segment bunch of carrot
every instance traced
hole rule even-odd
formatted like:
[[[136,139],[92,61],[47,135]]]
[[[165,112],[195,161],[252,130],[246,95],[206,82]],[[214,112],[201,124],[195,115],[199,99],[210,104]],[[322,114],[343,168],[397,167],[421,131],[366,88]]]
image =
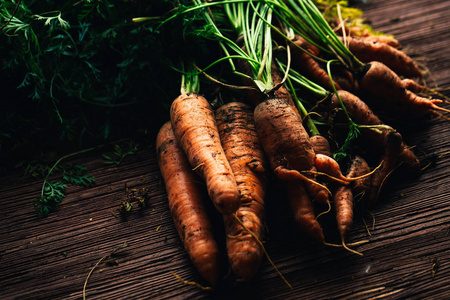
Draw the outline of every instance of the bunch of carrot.
[[[265,252],[262,242],[264,238],[265,196],[271,177],[283,183],[294,219],[303,231],[320,242],[329,245],[315,210],[315,202],[328,205],[330,211],[333,204],[337,226],[343,248],[360,255],[344,242],[353,224],[354,207],[356,199],[367,209],[375,204],[387,179],[401,165],[418,170],[420,162],[409,146],[405,144],[400,133],[377,117],[374,111],[420,117],[431,114],[442,116],[438,111],[449,112],[440,106],[443,101],[419,96],[425,89],[413,80],[422,76],[422,72],[413,60],[401,50],[398,42],[391,38],[379,38],[375,36],[357,36],[343,25],[334,32],[310,0],[267,1],[205,2],[194,0],[192,7],[185,7],[171,18],[193,11],[201,14],[210,30],[208,34],[219,44],[225,56],[191,77],[192,86],[183,82],[180,96],[174,101],[170,109],[170,121],[162,127],[157,139],[158,160],[167,191],[170,209],[179,235],[192,261],[204,279],[214,286],[220,279],[220,252],[204,202],[208,197],[222,215],[226,236],[227,254],[231,270],[242,279],[249,280],[255,276]],[[219,95],[229,95],[226,90],[236,90],[244,84],[249,93],[238,92],[239,102],[232,98],[215,109],[207,99],[199,94],[198,76],[202,72],[218,86]],[[234,81],[222,75],[223,69],[214,77],[206,71],[223,62],[228,62],[229,71],[241,80]],[[224,33],[218,20],[227,19],[237,37],[236,42]],[[361,140],[377,150],[378,159],[372,160],[369,152],[357,144]],[[214,15],[219,8],[223,10],[221,15]],[[390,107],[387,112],[381,107]]]

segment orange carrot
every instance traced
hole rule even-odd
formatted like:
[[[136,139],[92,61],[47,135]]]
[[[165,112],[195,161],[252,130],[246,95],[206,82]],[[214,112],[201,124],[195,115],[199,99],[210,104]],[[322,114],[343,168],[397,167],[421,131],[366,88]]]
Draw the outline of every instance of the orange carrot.
[[[228,161],[221,145],[219,135],[214,117],[214,113],[208,101],[203,97],[193,93],[180,95],[173,103],[170,110],[170,114],[172,126],[175,136],[180,146],[185,152],[192,167],[206,183],[207,188],[209,195],[218,211],[225,214],[236,212],[240,204],[240,196],[234,176]]]
[[[363,158],[359,156],[355,156],[352,160],[350,167],[346,175],[348,178],[359,177],[370,172],[370,168],[367,162]],[[363,198],[370,188],[371,176],[368,176],[361,178],[352,182],[352,193],[355,198]]]
[[[341,239],[342,245],[347,248],[345,243],[345,239],[353,224],[353,196],[351,188],[347,185],[338,185],[334,192],[333,201],[334,199],[334,205],[336,212],[336,221]]]
[[[176,228],[182,242],[192,262],[204,279],[214,286],[218,283],[220,271],[219,254],[219,249],[213,236],[212,231],[212,226],[208,218],[204,204],[206,194],[203,190],[199,179],[191,169],[190,165],[183,151],[179,146],[173,133],[170,122],[168,122],[163,125],[158,134],[156,144],[158,161],[167,192],[170,211]]]
[[[301,180],[291,180],[285,182],[285,184],[291,209],[294,215],[294,218],[296,222],[303,231],[313,238],[322,243],[326,242],[325,241],[323,231],[321,226],[317,220],[314,211],[314,207],[309,195],[305,189],[304,184]]]
[[[361,61],[364,62],[378,61],[384,64],[397,74],[411,78],[412,77],[421,77],[422,75],[421,71],[412,58],[407,55],[402,51],[388,45],[388,44],[371,41],[367,41],[367,39],[362,39],[351,37],[347,37],[346,42],[350,51]]]
[[[320,135],[315,135],[310,137],[310,141],[312,145],[313,149],[316,154],[320,154],[330,156],[332,154],[329,142],[326,138]]]
[[[401,49],[402,47],[401,43],[396,39],[392,37],[388,36],[379,35],[375,35],[368,31],[367,29],[361,30],[361,28],[357,26],[348,27],[347,24],[339,27],[338,33],[342,37],[344,29],[345,31],[346,37],[350,36],[356,38],[370,42],[384,43],[388,45],[397,49]],[[341,25],[342,23],[338,20],[336,20],[336,23]]]
[[[223,148],[235,176],[242,202],[236,214],[245,227],[245,228],[235,219],[234,215],[225,215],[224,219],[227,236],[227,250],[229,262],[234,273],[242,279],[247,281],[253,278],[260,266],[264,253],[260,242],[263,238],[265,213],[264,214],[264,203],[266,184],[266,172],[267,162],[256,132],[253,119],[253,109],[244,103],[234,102],[221,106],[216,112],[216,119]],[[254,238],[246,229],[250,230],[259,241]]]
[[[424,87],[417,83],[413,80],[408,78],[404,78],[406,79],[401,80],[402,84],[403,87],[408,90],[416,94],[424,90]]]
[[[340,180],[341,183],[344,183],[352,181],[352,179],[348,178],[343,175],[339,165],[333,158],[327,155],[320,154],[316,154],[314,162],[316,168],[318,172],[321,172],[330,176],[336,180]]]
[[[353,195],[351,187],[349,185],[340,183],[333,183],[333,200],[336,213],[336,220],[343,247],[352,252],[357,254],[361,254],[348,248],[345,242],[345,237],[350,230],[353,224]],[[317,170],[344,181],[346,182],[352,179],[349,176],[345,177],[342,173],[339,165],[335,160],[331,158],[331,151],[329,143],[327,139],[320,135],[311,136],[311,142],[316,153],[315,160],[315,165]],[[370,172],[370,170],[363,174],[360,174],[354,170],[349,174],[355,177],[360,177]],[[366,181],[369,176],[365,176],[360,179],[356,179],[355,182]]]
[[[314,160],[315,154],[307,133],[298,114],[284,100],[276,99],[267,99],[256,107],[254,113],[254,118],[257,132],[269,161],[272,169],[277,177],[282,180],[292,180],[294,179],[303,180],[308,191],[314,199],[322,203],[328,203],[328,189],[315,180],[315,171]],[[310,171],[305,175],[301,174],[301,171]]]
[[[357,37],[367,42],[371,42],[380,43],[386,44],[394,48],[398,49],[402,49],[402,46],[400,42],[396,39],[392,37],[387,36],[373,35],[370,35],[362,37]]]
[[[360,125],[374,125],[372,126],[384,125],[382,121],[376,116],[366,103],[361,100],[356,96],[348,92],[340,90],[338,94],[347,111],[354,122]],[[375,127],[371,129],[367,128],[360,128],[362,136],[367,138],[373,145],[380,146],[384,145],[386,138],[390,131],[389,129],[380,127]],[[421,164],[415,155],[409,148],[409,147],[402,142],[401,147],[400,159],[408,165],[414,168],[418,168]],[[336,95],[331,96],[331,109],[340,108],[340,102]]]
[[[378,198],[380,192],[383,186],[387,179],[396,168],[398,165],[398,158],[401,151],[401,144],[402,138],[400,134],[391,132],[385,138],[386,140],[384,144],[385,145],[384,152],[381,158],[381,166],[375,172],[372,176],[370,188],[365,202],[369,207],[374,205]]]
[[[317,48],[316,48],[299,35],[295,35],[295,38],[292,42],[295,44],[291,47],[292,55],[292,63],[297,69],[301,73],[310,78],[315,82],[323,87],[328,90],[332,90],[330,78],[325,70],[320,65],[310,54],[317,56],[319,54]],[[336,89],[340,90],[341,86],[336,82],[334,82]],[[301,50],[300,48],[305,49]],[[305,52],[304,50],[309,51]]]
[[[440,114],[436,111],[450,112],[448,110],[436,105],[444,102],[438,99],[429,99],[421,97],[412,92],[404,87],[400,78],[395,73],[382,63],[376,62],[367,63],[367,70],[359,80],[359,89],[360,93],[367,96],[366,99],[374,99],[373,103],[379,106],[384,106],[386,111],[397,115],[401,114],[405,117],[412,118],[432,114]]]

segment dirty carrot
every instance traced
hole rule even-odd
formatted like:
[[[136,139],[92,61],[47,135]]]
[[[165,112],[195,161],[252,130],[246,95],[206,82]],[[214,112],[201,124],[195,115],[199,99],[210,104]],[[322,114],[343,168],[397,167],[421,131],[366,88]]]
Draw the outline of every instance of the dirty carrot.
[[[299,35],[295,35],[295,37],[292,42],[295,45],[292,47],[292,63],[297,69],[301,73],[306,75],[306,77],[310,77],[314,81],[328,90],[332,90],[332,87],[329,75],[311,55],[312,54],[317,55],[318,51],[314,53],[305,49],[312,49],[318,49],[311,45],[303,38]],[[339,90],[341,89],[340,85],[336,82],[334,82],[335,87]]]
[[[304,181],[307,189],[313,198],[321,203],[327,203],[329,190],[315,180],[316,176],[312,173],[304,175],[299,172],[309,170],[307,171],[315,172],[314,160],[315,154],[310,141],[309,136],[302,124],[302,120],[289,104],[280,99],[272,98],[264,101],[255,108],[254,115],[255,124],[257,132],[264,150],[268,158],[271,167],[277,177],[282,180],[300,179]]]
[[[410,78],[423,76],[419,68],[412,58],[407,55],[402,51],[395,48],[385,43],[381,43],[374,41],[369,41],[366,39],[361,39],[353,37],[346,37],[346,42],[349,49],[360,61],[365,62],[377,61],[385,65],[397,74],[403,76]]]
[[[380,35],[367,35],[369,36],[365,36],[357,37],[367,42],[369,42],[382,43],[390,46],[396,49],[402,49],[402,46],[400,42],[396,39],[392,37]]]
[[[241,205],[235,213],[240,222],[236,220],[234,214],[224,215],[225,228],[227,236],[226,241],[228,258],[232,270],[237,276],[245,281],[251,280],[259,269],[264,253],[260,241],[263,240],[265,219],[264,204],[265,193],[267,182],[266,176],[267,162],[256,132],[253,119],[253,108],[243,103],[233,102],[221,106],[216,112],[216,119],[222,145],[235,177],[241,197]],[[254,236],[247,232],[252,231]]]
[[[370,172],[370,168],[367,162],[362,157],[357,155],[352,160],[348,171],[346,175],[348,178],[359,177]],[[371,176],[367,176],[362,178],[361,178],[352,182],[352,191],[353,195],[356,200],[363,198],[370,188]]]
[[[375,61],[367,64],[366,72],[362,74],[359,80],[359,90],[360,94],[366,95],[368,99],[373,99],[372,103],[379,107],[383,106],[386,112],[398,114],[401,113],[403,117],[410,118],[419,117],[432,114],[440,115],[438,111],[449,112],[450,111],[439,106],[443,101],[439,99],[428,99],[417,95],[404,87],[400,78],[391,70],[383,64]]]
[[[346,185],[338,185],[333,194],[334,205],[336,212],[336,222],[338,227],[338,231],[340,235],[342,245],[346,250],[359,255],[363,255],[356,251],[349,248],[348,247],[345,242],[345,239],[353,224],[353,195],[350,187]]]
[[[207,197],[200,180],[192,170],[188,161],[183,151],[179,146],[173,133],[170,122],[168,122],[163,125],[158,134],[156,145],[158,161],[167,192],[170,211],[176,228],[182,242],[192,262],[197,269],[200,275],[213,286],[218,283],[220,271],[219,254],[219,249],[212,232],[213,228],[208,218],[204,204]]]
[[[384,144],[384,152],[381,158],[381,167],[377,169],[373,175],[372,174],[371,184],[365,203],[369,207],[374,206],[378,199],[381,190],[387,179],[397,167],[399,159],[398,158],[401,151],[401,144],[402,138],[400,134],[392,132],[385,137],[386,141]]]
[[[314,135],[310,137],[310,139],[313,149],[316,154],[320,154],[324,155],[331,156],[332,154],[329,142],[324,136],[320,135]]]
[[[235,179],[228,161],[221,145],[219,135],[214,117],[214,113],[208,101],[203,97],[194,93],[183,93],[172,104],[170,111],[170,116],[173,130],[176,138],[180,146],[184,151],[192,167],[206,183],[207,188],[209,195],[218,211],[225,214],[236,212],[240,204],[240,198]]]
[[[341,108],[341,101],[353,121],[359,125],[365,125],[366,127],[361,126],[360,128],[362,137],[367,138],[373,145],[382,147],[386,141],[386,135],[395,130],[386,125],[377,117],[367,104],[358,97],[346,91],[341,90],[337,92],[339,99],[335,93],[331,98],[331,102],[330,109]],[[400,159],[412,168],[417,168],[420,166],[420,162],[416,156],[408,146],[402,142],[401,147]]]
[[[307,234],[321,243],[325,243],[325,240],[322,228],[319,222],[317,221],[314,210],[314,206],[307,191],[306,191],[303,181],[299,180],[291,180],[285,182],[286,189],[291,209],[293,213],[296,224]]]

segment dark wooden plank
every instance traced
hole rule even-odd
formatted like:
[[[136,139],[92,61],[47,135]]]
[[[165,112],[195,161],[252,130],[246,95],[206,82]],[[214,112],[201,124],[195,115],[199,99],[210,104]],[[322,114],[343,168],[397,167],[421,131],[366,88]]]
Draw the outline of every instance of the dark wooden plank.
[[[371,213],[361,212],[349,237],[349,242],[370,240],[354,249],[365,253],[362,258],[341,250],[318,245],[303,234],[293,229],[293,223],[285,214],[286,210],[281,191],[276,187],[272,190],[267,204],[269,209],[268,222],[269,233],[265,244],[272,259],[293,287],[290,291],[265,259],[253,283],[241,284],[228,280],[214,292],[207,292],[182,284],[172,276],[171,271],[190,281],[202,282],[181,246],[169,214],[166,197],[157,165],[153,145],[128,158],[119,166],[105,165],[97,153],[74,158],[72,162],[85,165],[97,180],[90,188],[71,187],[67,188],[67,196],[57,212],[44,219],[37,219],[31,204],[40,191],[42,181],[22,177],[18,171],[1,175],[0,194],[3,215],[0,224],[0,289],[2,299],[81,299],[83,285],[92,267],[102,258],[125,241],[129,246],[120,250],[114,258],[118,265],[99,264],[90,277],[87,287],[87,299],[160,299],[243,298],[248,295],[253,299],[375,299],[385,297],[391,299],[444,299],[450,284],[449,264],[450,180],[448,175],[450,155],[442,155],[431,168],[427,169],[417,178],[396,178],[389,186],[380,203]],[[376,29],[395,35],[411,53],[419,53],[416,57],[428,67],[439,87],[450,88],[450,22],[446,14],[450,9],[449,1],[383,0],[370,2],[362,7]],[[410,127],[402,125],[404,138],[411,145],[416,145],[416,151],[423,161],[430,154],[439,155],[450,151],[448,120],[435,118]],[[136,209],[126,222],[112,214],[126,198],[125,183],[129,188],[146,186],[150,191],[149,207],[139,213]],[[440,267],[433,280],[431,275],[434,259],[439,259]],[[370,236],[364,225],[363,219],[369,224]]]

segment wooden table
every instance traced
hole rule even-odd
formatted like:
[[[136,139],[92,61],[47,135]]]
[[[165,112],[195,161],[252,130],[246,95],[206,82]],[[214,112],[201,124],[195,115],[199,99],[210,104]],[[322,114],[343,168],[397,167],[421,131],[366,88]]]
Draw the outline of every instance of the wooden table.
[[[291,291],[274,270],[267,260],[263,261],[260,271],[254,281],[245,284],[236,282],[228,277],[214,292],[183,284],[173,276],[172,272],[186,280],[202,283],[181,245],[169,214],[166,196],[157,165],[153,144],[128,157],[118,166],[105,165],[99,155],[95,153],[72,159],[71,163],[85,165],[97,181],[91,188],[69,187],[64,201],[58,211],[43,219],[37,219],[32,206],[33,199],[39,195],[43,180],[25,178],[16,170],[1,175],[0,192],[2,215],[0,226],[0,299],[81,299],[84,284],[91,270],[95,266],[86,286],[86,299],[197,299],[206,298],[229,299],[380,299],[444,299],[449,296],[450,276],[450,179],[448,171],[450,166],[450,132],[448,120],[434,118],[412,126],[403,132],[404,138],[409,145],[417,145],[415,150],[422,162],[434,156],[434,163],[416,178],[398,178],[392,181],[383,195],[379,205],[370,212],[360,212],[349,237],[349,242],[366,240],[370,241],[354,248],[363,253],[362,258],[338,248],[332,248],[319,245],[294,228],[291,220],[285,213],[286,207],[280,190],[272,189],[267,205],[269,210],[267,223],[269,231],[265,245],[272,260],[292,286]],[[376,29],[396,36],[408,50],[421,56],[416,56],[430,71],[436,84],[442,88],[450,88],[450,2],[441,0],[424,1],[420,0],[369,0],[367,4],[359,4]],[[126,221],[113,214],[126,198],[125,185],[129,188],[149,188],[149,206],[143,210],[135,209]],[[113,250],[125,242],[129,245],[109,256]],[[449,90],[442,92],[450,97]]]

